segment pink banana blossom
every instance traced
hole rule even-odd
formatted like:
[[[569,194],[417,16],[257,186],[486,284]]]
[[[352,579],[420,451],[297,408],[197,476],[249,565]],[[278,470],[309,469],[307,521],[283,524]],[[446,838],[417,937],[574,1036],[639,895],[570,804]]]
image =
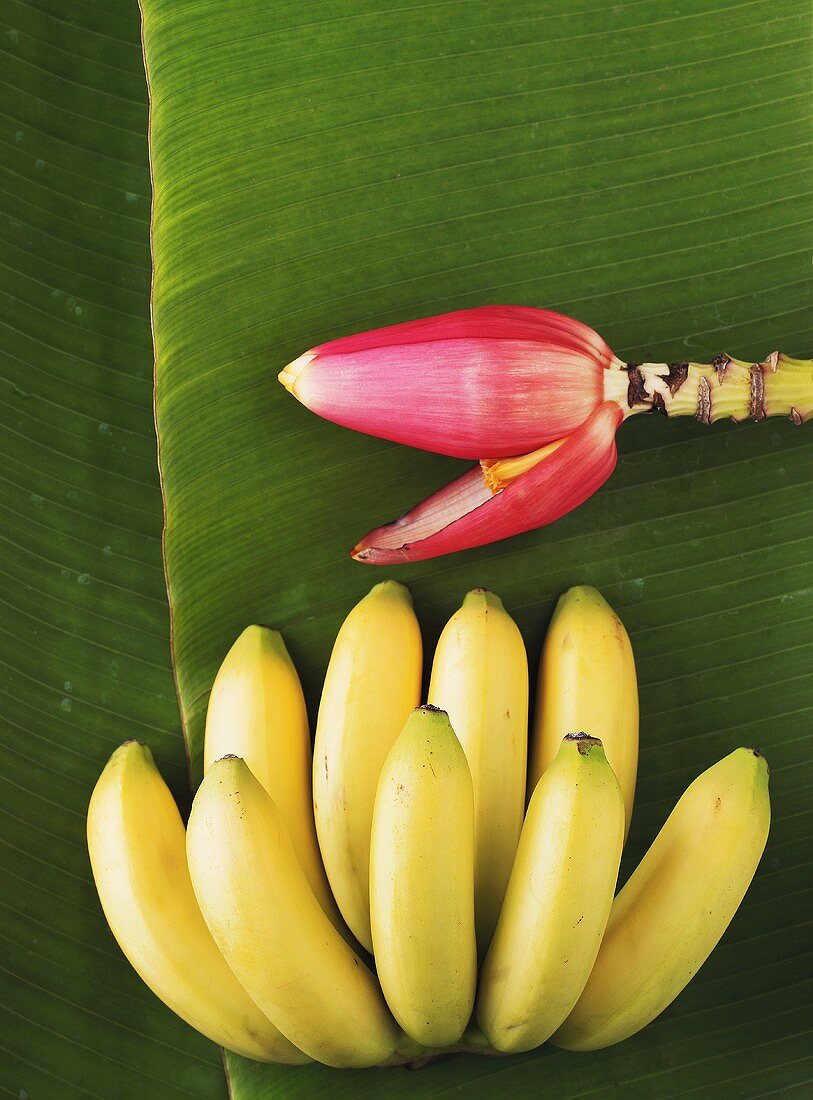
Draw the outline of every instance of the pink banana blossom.
[[[379,565],[421,560],[481,545],[546,525],[577,507],[608,479],[616,463],[615,431],[626,417],[642,411],[694,416],[708,424],[721,417],[761,419],[783,413],[799,424],[813,413],[813,362],[773,353],[762,363],[746,363],[721,354],[710,363],[623,363],[592,328],[559,314],[534,308],[488,306],[390,326],[324,343],[301,355],[278,375],[281,382],[305,406],[322,417],[361,432],[450,456],[479,459],[479,464],[397,520],[368,533],[351,552],[356,560]]]

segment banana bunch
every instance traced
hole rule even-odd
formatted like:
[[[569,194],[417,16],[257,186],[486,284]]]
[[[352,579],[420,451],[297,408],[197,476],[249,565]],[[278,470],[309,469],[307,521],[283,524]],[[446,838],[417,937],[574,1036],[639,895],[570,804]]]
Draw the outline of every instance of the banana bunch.
[[[757,750],[738,748],[692,782],[623,889],[615,895],[621,855],[631,818],[638,758],[638,702],[634,659],[626,630],[597,590],[574,587],[559,600],[540,658],[535,712],[529,736],[529,674],[523,637],[497,596],[481,588],[470,592],[442,631],[432,662],[427,705],[420,706],[423,668],[421,633],[407,589],[385,580],[354,607],[339,631],[325,677],[313,749],[300,681],[279,632],[251,625],[236,640],[215,677],[207,712],[203,776],[186,827],[147,747],[131,740],[115,751],[95,786],[87,814],[88,848],[99,897],[112,932],[140,977],[171,1009],[213,1041],[254,1060],[294,1065],[317,1061],[337,1068],[418,1063],[444,1051],[506,1053],[530,1050],[547,1041],[570,1050],[592,1050],[617,1043],[644,1027],[670,1004],[708,957],[741,903],[765,847],[769,826],[768,767]]]

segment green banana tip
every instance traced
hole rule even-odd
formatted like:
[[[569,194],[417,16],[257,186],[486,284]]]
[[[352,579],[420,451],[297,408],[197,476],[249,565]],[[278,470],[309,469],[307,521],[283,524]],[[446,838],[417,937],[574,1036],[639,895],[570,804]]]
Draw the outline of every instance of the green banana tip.
[[[767,760],[759,748],[755,747],[746,747],[745,751],[751,754],[756,761],[764,767],[767,776],[770,774],[770,768]]]
[[[370,590],[367,597],[380,596],[394,597],[406,601],[411,607],[413,602],[411,593],[407,586],[397,580],[389,579],[374,585]]]
[[[263,624],[254,623],[246,626],[238,637],[236,643],[253,644],[274,649],[284,648],[284,641],[280,631],[270,626]]]
[[[414,734],[422,736],[428,734],[430,730],[433,738],[444,738],[449,737],[457,741],[457,736],[453,728],[447,711],[437,706],[430,704],[425,704],[416,708],[407,720],[405,729],[411,727]]]
[[[241,757],[235,754],[230,753],[216,759],[207,770],[207,776],[228,770],[232,771],[236,768],[239,770],[241,766],[245,767],[245,760]]]
[[[583,603],[592,604],[599,608],[608,608],[609,604],[598,589],[590,585],[579,585],[568,588],[560,597],[557,604],[557,609],[576,603]]]
[[[732,774],[737,774],[741,782],[752,782],[763,783],[767,786],[770,775],[770,769],[766,758],[759,749],[748,746],[739,746],[720,759],[707,770],[712,771],[718,770]]]
[[[147,744],[135,738],[131,738],[126,740],[116,748],[111,756],[111,760],[120,757],[130,757],[136,754],[151,762],[153,759],[152,752]]]
[[[487,608],[491,607],[500,610],[504,610],[504,605],[500,597],[490,590],[484,587],[477,587],[466,593],[463,602],[463,606],[484,606]]]
[[[154,758],[149,746],[137,739],[131,738],[120,744],[110,756],[103,770],[109,772],[135,768],[139,769],[144,768],[158,771]]]
[[[256,777],[243,757],[230,753],[222,756],[215,760],[207,770],[202,783],[213,787],[217,785],[228,785],[236,784],[243,788],[256,782]]]
[[[582,755],[588,755],[592,749],[597,747],[603,749],[602,740],[582,731],[580,732],[566,734],[563,739],[563,743],[575,742],[578,752]]]

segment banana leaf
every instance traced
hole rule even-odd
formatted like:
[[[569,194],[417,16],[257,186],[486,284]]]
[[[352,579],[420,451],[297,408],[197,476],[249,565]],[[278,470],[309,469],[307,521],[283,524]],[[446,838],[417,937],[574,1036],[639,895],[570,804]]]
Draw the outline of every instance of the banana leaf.
[[[0,545],[3,758],[0,845],[0,1091],[26,1100],[84,1097],[399,1097],[523,1095],[648,1097],[810,1094],[811,716],[813,709],[813,449],[808,430],[785,422],[712,426],[639,417],[621,429],[619,468],[599,495],[554,527],[467,554],[395,570],[372,570],[346,557],[359,534],[405,509],[463,468],[456,462],[355,435],[311,416],[276,385],[276,371],[315,342],[359,329],[489,301],[554,307],[594,325],[626,360],[810,354],[811,34],[809,15],[789,0],[620,4],[347,0],[328,5],[250,0],[144,0],[143,33],[151,100],[155,386],[161,482],[153,428],[147,107],[138,10],[127,0],[5,0],[2,9],[3,140]],[[302,675],[313,714],[334,633],[352,602],[387,575],[411,587],[429,649],[466,589],[483,583],[499,593],[521,626],[534,662],[557,594],[572,583],[595,583],[621,614],[635,644],[641,684],[642,746],[638,799],[622,875],[630,872],[688,781],[737,744],[759,744],[771,762],[774,828],[756,880],[718,950],[676,1003],[643,1033],[611,1050],[583,1056],[548,1049],[509,1059],[455,1057],[415,1072],[272,1068],[226,1056],[178,1021],[136,979],[105,927],[89,875],[82,822],[91,787],[108,753],[127,736],[148,741],[183,807],[200,775],[202,725],[211,677],[234,636],[250,620],[281,627]],[[166,589],[161,557],[162,484],[166,514]]]
[[[148,741],[180,798],[189,787],[173,685],[161,553],[162,511],[151,409],[152,359],[149,319],[149,176],[146,138],[147,110],[137,10],[128,4],[71,2],[32,4],[9,1],[0,9],[2,198],[0,202],[0,602],[0,734],[2,738],[0,813],[0,1093],[24,1100],[127,1097],[220,1098],[226,1095],[220,1053],[159,1003],[129,968],[106,926],[93,888],[84,837],[84,815],[93,784],[113,745],[129,737]]]

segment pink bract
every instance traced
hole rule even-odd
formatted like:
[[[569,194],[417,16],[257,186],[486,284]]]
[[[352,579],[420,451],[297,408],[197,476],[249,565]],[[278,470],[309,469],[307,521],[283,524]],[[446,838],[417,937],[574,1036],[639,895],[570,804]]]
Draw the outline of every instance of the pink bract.
[[[303,355],[280,374],[280,381],[310,410],[327,419],[364,433],[435,452],[463,458],[500,457],[524,453],[573,432],[603,401],[603,373],[614,357],[606,342],[588,326],[554,312],[526,307],[487,306],[391,326],[323,343]]]
[[[355,559],[366,563],[386,565],[423,560],[489,543],[549,524],[580,505],[607,480],[616,465],[615,433],[623,418],[622,410],[613,402],[603,402],[564,443],[535,466],[493,495],[486,486],[479,465],[428,498],[400,519],[369,532],[351,552]]]

